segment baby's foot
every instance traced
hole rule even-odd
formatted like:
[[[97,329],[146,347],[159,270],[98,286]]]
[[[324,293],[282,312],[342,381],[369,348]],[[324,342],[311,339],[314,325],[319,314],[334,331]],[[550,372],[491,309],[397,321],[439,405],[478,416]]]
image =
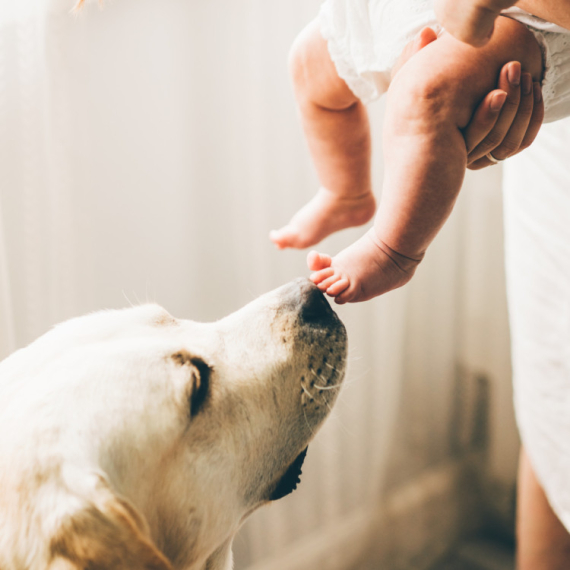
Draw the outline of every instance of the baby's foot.
[[[318,286],[320,290],[335,298],[335,302],[342,304],[348,302],[358,302],[365,301],[406,284],[412,277],[421,259],[413,259],[397,253],[377,238],[374,228],[371,228],[364,236],[333,258],[327,255],[318,253],[314,251],[310,252],[307,259],[309,268],[314,272],[311,276],[311,280]]]
[[[316,244],[335,231],[364,224],[370,220],[374,214],[376,205],[372,192],[368,192],[355,197],[340,196],[322,187],[318,191],[316,196],[294,215],[289,224],[280,229],[270,232],[270,238],[279,249],[290,248],[302,249]]]

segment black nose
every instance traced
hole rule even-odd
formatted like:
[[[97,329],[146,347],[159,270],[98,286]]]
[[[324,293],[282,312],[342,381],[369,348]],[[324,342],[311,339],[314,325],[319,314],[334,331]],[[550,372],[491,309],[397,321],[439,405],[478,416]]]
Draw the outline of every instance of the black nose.
[[[323,294],[319,290],[312,282],[307,279],[303,279],[296,282],[299,288],[300,316],[301,320],[308,324],[322,322],[334,318],[334,313],[329,304],[325,299]]]

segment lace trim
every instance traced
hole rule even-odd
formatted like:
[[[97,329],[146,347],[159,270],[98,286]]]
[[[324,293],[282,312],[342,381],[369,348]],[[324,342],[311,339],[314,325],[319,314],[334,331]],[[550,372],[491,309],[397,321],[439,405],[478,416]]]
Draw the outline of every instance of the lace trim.
[[[570,113],[570,34],[562,34],[554,32],[545,32],[528,28],[534,35],[542,51],[544,67],[544,74],[542,82],[542,89],[545,108],[545,122],[550,122],[562,118]],[[560,107],[565,103],[564,108]]]

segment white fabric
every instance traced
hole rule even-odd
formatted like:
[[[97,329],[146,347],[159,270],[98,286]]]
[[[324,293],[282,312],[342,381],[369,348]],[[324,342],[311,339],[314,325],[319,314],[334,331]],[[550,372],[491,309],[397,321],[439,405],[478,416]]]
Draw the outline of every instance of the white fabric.
[[[529,150],[505,163],[505,221],[508,293],[511,327],[516,413],[521,436],[532,463],[554,509],[570,532],[570,202],[570,121],[566,120],[543,128],[537,140]]]
[[[329,50],[340,77],[344,79],[354,94],[367,104],[381,96],[388,88],[392,69],[407,43],[413,39],[422,28],[430,26],[438,32],[441,28],[436,20],[432,0],[325,0],[321,8],[319,18],[321,33],[328,43]]]
[[[528,26],[534,34],[542,50],[544,65],[544,75],[542,83],[542,88],[545,110],[544,122],[547,123],[559,120],[570,115],[570,32],[566,31],[562,33],[556,32],[544,31]]]
[[[426,26],[430,26],[439,34],[442,30],[435,17],[432,0],[325,0],[319,16],[321,33],[328,43],[329,51],[339,74],[346,82],[355,95],[368,104],[382,95],[388,89],[392,69],[405,46]],[[542,87],[545,109],[545,122],[551,122],[570,115],[570,32],[516,8],[505,11],[505,15],[526,25],[534,34],[543,52],[545,71]]]
[[[541,19],[516,7],[512,7],[504,11],[503,14],[525,24],[534,34],[542,50],[544,65],[544,75],[542,87],[545,109],[544,122],[551,122],[559,120],[570,115],[570,31],[559,26]]]

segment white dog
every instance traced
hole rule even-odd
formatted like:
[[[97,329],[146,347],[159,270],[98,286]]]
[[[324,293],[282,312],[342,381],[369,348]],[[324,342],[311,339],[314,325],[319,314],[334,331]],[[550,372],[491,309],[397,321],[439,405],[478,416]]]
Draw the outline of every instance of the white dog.
[[[220,322],[205,324],[175,319],[159,306],[149,305],[124,310],[100,312],[65,322],[0,364],[0,570],[225,570],[231,568],[231,541],[245,518],[261,505],[291,492],[296,486],[305,448],[336,398],[345,370],[346,334],[343,326],[315,286],[302,279],[263,296]]]

